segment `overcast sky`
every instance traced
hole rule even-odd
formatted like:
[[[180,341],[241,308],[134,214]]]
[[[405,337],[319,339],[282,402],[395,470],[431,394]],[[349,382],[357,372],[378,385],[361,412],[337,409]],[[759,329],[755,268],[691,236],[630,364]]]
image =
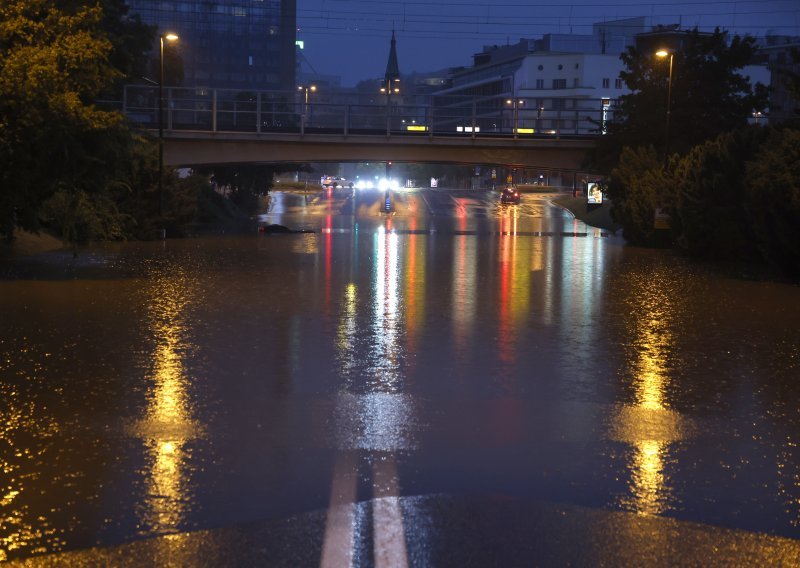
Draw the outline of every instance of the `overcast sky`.
[[[398,57],[401,73],[434,71],[442,68],[471,65],[471,55],[480,52],[485,45],[515,43],[521,38],[537,38],[548,33],[590,34],[593,23],[645,15],[652,24],[680,23],[684,29],[698,28],[710,32],[717,26],[734,34],[767,35],[800,35],[800,0],[723,1],[693,0],[671,3],[649,3],[633,0],[579,0],[559,2],[555,0],[497,0],[493,2],[480,0],[297,0],[298,37],[305,42],[304,55],[316,73],[342,76],[342,85],[351,86],[363,79],[380,77],[384,75],[392,28],[396,31]]]

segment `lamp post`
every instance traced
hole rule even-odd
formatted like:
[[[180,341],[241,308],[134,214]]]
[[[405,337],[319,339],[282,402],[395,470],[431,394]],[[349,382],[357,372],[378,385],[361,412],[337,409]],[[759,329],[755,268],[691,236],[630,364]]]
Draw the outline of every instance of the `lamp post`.
[[[662,49],[656,52],[656,56],[662,58],[669,57],[669,65],[668,86],[667,97],[664,144],[664,163],[666,167],[669,153],[669,139],[670,127],[671,105],[671,95],[673,71],[673,65],[674,53],[665,49]]]
[[[391,77],[384,80],[383,84],[380,88],[380,92],[387,95],[387,105],[386,109],[387,113],[387,135],[391,130],[391,100],[392,94],[400,94],[400,78],[391,78]]]
[[[159,202],[159,218],[163,217],[164,205],[163,180],[163,112],[164,102],[163,95],[164,73],[164,41],[176,41],[179,37],[173,33],[168,33],[160,36],[159,80],[159,91],[158,96],[159,100],[158,111],[159,136],[158,149],[158,180]],[[165,235],[165,229],[162,229],[162,239]]]
[[[507,99],[505,104],[511,105],[513,110],[512,127],[512,131],[515,137],[517,136],[518,124],[518,108],[526,103],[523,99],[522,99],[513,98],[515,99]]]
[[[542,115],[544,111],[544,107],[542,102],[540,99],[537,103],[537,112],[536,133],[539,134],[542,132]]]
[[[310,85],[308,86],[298,86],[298,91],[304,92],[304,105],[303,118],[304,124],[308,123],[309,97],[309,92],[315,92],[317,88],[316,85]]]

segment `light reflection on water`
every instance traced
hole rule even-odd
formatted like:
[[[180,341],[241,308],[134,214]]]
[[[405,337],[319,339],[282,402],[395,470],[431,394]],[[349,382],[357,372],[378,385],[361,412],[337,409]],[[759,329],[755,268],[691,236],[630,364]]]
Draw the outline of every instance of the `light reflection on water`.
[[[396,392],[402,388],[399,370],[403,356],[401,342],[401,297],[399,291],[400,284],[398,244],[398,235],[393,232],[387,232],[384,227],[379,227],[375,237],[374,310],[372,320],[372,328],[369,334],[376,343],[369,354],[371,383],[382,392]]]
[[[189,275],[186,268],[174,265],[149,281],[144,296],[148,299],[146,320],[153,343],[151,370],[144,379],[149,385],[146,392],[146,406],[143,411],[144,416],[133,427],[133,435],[140,438],[147,453],[145,466],[141,470],[145,483],[144,499],[136,507],[142,534],[162,534],[178,531],[193,503],[189,495],[187,464],[190,457],[187,444],[200,434],[200,429],[192,417],[189,397],[190,379],[184,361],[198,346],[191,344],[190,311],[197,300],[193,295],[197,284]]]
[[[632,280],[627,315],[624,324],[628,326],[628,337],[633,339],[626,347],[627,376],[630,380],[631,402],[618,407],[611,417],[611,438],[633,445],[630,464],[629,494],[620,498],[621,507],[646,515],[657,515],[676,508],[677,503],[664,470],[671,444],[684,438],[688,432],[687,421],[677,412],[669,408],[667,393],[670,386],[670,369],[676,368],[671,362],[675,348],[673,337],[675,322],[684,319],[684,310],[680,303],[680,292],[673,275],[666,272],[656,272],[646,277],[641,276]]]
[[[798,433],[798,291],[792,287],[726,279],[668,256],[625,248],[541,206],[543,218],[524,217],[522,208],[505,208],[488,229],[468,216],[472,203],[462,199],[451,231],[431,229],[424,218],[338,218],[322,203],[302,207],[320,209],[318,233],[121,245],[97,255],[129,265],[103,282],[77,279],[82,294],[56,293],[77,285],[55,279],[40,298],[27,282],[1,281],[0,385],[3,396],[0,462],[8,479],[0,496],[2,552],[10,557],[183,530],[283,516],[329,505],[327,551],[330,566],[354,556],[354,543],[368,533],[386,563],[400,563],[407,553],[394,535],[407,534],[397,496],[454,492],[502,494],[797,535],[800,501]],[[67,430],[81,443],[104,442],[91,462],[66,450],[52,459]],[[95,489],[96,498],[48,498],[48,510],[35,495],[68,490],[76,479]],[[381,503],[362,519],[355,502],[373,497]],[[73,349],[78,334],[91,350]],[[372,531],[375,520],[395,532]],[[42,464],[56,461],[59,475]]]
[[[0,405],[0,472],[1,476],[0,495],[0,561],[7,560],[17,552],[26,550],[32,553],[41,553],[62,548],[67,543],[54,522],[42,514],[39,499],[34,493],[36,484],[40,482],[39,476],[32,473],[36,467],[47,454],[46,441],[58,433],[58,424],[46,417],[41,418],[33,402],[24,400],[21,392],[10,385],[2,384],[0,390],[2,397]],[[45,444],[28,441],[37,438]]]

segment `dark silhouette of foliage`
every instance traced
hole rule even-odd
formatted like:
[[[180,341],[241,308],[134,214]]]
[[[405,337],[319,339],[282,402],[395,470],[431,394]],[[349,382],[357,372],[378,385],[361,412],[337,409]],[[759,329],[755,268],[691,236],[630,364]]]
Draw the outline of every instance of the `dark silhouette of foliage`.
[[[709,259],[768,264],[794,279],[800,278],[800,237],[796,234],[800,221],[800,131],[788,127],[774,128],[747,126],[721,135],[694,148],[683,157],[673,156],[665,169],[655,148],[623,149],[619,162],[609,178],[608,193],[613,203],[612,218],[623,226],[623,235],[632,244],[650,246],[671,243],[689,255]],[[657,230],[654,225],[654,213],[658,207],[669,212],[670,230]]]
[[[792,121],[795,127],[800,123],[800,73],[793,71],[789,66],[776,66],[773,72],[777,73],[779,81],[783,83],[790,98],[788,102],[793,105],[794,117]],[[800,62],[800,49],[796,48],[792,48],[789,52],[793,63],[796,67]]]
[[[652,146],[636,148],[623,148],[617,167],[612,171],[607,188],[608,195],[614,204],[611,210],[612,219],[623,227],[623,237],[634,245],[657,245],[662,237],[655,228],[655,212],[657,208],[667,208],[673,200],[672,185],[665,175],[662,162],[656,151]]]
[[[147,71],[148,58],[155,38],[155,28],[142,22],[138,14],[129,14],[129,7],[124,0],[103,0],[102,5],[103,14],[101,26],[111,43],[111,50],[108,57],[109,63],[121,73],[122,77],[114,86],[113,95],[119,95],[123,84],[140,80]]]
[[[754,157],[765,138],[765,129],[750,126],[727,133],[696,147],[679,162],[674,172],[675,194],[673,209],[672,227],[676,245],[694,255],[716,258],[751,259],[758,258],[751,227],[747,221],[743,205],[745,190],[744,180],[747,161]]]
[[[795,279],[800,279],[800,237],[797,232],[800,225],[800,130],[786,128],[772,131],[746,166],[744,181],[743,207],[748,224],[752,229],[756,245],[765,260]]]
[[[211,181],[219,187],[224,189],[230,200],[246,213],[250,214],[255,213],[259,206],[259,198],[266,195],[273,185],[274,176],[279,173],[298,170],[298,165],[294,164],[233,164],[199,168],[198,172],[210,176]]]

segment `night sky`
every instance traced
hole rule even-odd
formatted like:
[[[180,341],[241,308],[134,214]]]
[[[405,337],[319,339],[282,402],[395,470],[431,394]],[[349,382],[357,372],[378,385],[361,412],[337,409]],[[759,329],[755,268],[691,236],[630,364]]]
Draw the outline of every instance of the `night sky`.
[[[473,0],[297,0],[298,37],[305,42],[305,56],[313,70],[321,74],[340,75],[344,86],[351,86],[363,79],[381,77],[385,70],[392,28],[396,31],[399,64],[402,73],[435,71],[444,68],[471,65],[473,54],[481,51],[484,45],[502,45],[518,42],[521,37],[536,38],[548,33],[590,34],[593,23],[646,15],[649,24],[680,24],[685,29],[696,27],[710,32],[717,26],[734,34],[769,35],[800,35],[800,2],[795,0],[727,1],[697,0],[675,3],[648,3],[632,0],[558,2],[554,1],[499,0],[492,2]]]

